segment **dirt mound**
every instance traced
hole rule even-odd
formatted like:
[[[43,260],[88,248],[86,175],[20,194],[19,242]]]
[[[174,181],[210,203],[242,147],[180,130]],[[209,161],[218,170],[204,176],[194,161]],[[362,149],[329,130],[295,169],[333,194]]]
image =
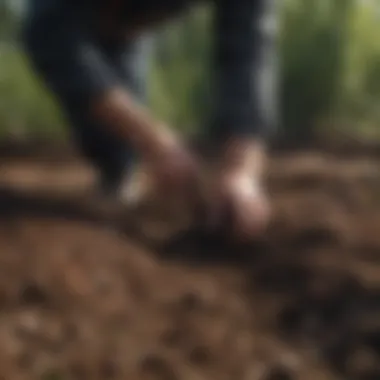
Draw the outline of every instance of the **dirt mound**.
[[[0,379],[68,379],[191,380],[295,380],[332,379],[374,380],[380,378],[380,168],[378,161],[367,159],[344,160],[325,154],[302,154],[282,156],[273,160],[269,183],[275,204],[276,218],[265,242],[255,247],[232,247],[194,238],[170,245],[153,246],[162,222],[141,217],[133,230],[125,221],[117,220],[63,198],[83,187],[92,178],[87,169],[76,163],[9,162],[0,167],[0,342]],[[136,230],[144,230],[146,236],[138,235]]]

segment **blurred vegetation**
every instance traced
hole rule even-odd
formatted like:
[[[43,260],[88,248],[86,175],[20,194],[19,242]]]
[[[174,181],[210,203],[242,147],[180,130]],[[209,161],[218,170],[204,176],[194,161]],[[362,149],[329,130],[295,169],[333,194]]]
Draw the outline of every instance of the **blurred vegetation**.
[[[326,135],[336,132],[373,138],[380,135],[380,6],[375,1],[353,0],[285,0],[283,6],[280,24],[279,43],[281,68],[280,101],[282,112],[281,134],[302,140],[311,140],[317,133]],[[151,72],[151,106],[156,115],[177,127],[192,132],[201,126],[211,104],[212,94],[208,78],[212,67],[211,57],[212,37],[212,10],[207,7],[199,7],[181,20],[172,22],[157,34],[156,50]],[[37,134],[52,137],[65,136],[65,122],[54,100],[31,71],[17,42],[20,14],[11,7],[12,0],[0,2],[0,132],[2,136],[7,135],[26,137]]]

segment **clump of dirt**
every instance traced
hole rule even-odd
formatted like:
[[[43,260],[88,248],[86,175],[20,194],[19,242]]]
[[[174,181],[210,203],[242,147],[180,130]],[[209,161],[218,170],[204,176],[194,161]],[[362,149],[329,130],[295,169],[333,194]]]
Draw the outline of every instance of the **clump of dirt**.
[[[173,249],[155,248],[153,238],[138,236],[122,221],[100,216],[68,200],[58,200],[58,192],[76,193],[91,174],[77,163],[34,163],[30,161],[3,164],[0,171],[0,379],[27,379],[62,380],[66,379],[193,380],[317,380],[321,379],[374,380],[380,378],[380,186],[379,162],[374,159],[340,159],[331,155],[317,153],[287,154],[273,159],[268,183],[273,197],[276,217],[264,242],[256,247],[231,248],[226,245],[189,241]],[[144,216],[139,219],[139,228],[151,231],[164,223]]]

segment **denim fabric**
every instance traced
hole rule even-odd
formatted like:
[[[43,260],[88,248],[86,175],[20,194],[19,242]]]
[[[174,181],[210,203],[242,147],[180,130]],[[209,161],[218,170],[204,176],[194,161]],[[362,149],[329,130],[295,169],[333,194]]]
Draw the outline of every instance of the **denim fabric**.
[[[132,92],[139,101],[146,102],[146,78],[152,41],[150,36],[142,36],[128,43],[108,43],[95,39],[87,26],[85,8],[63,0],[30,0],[26,18],[24,24],[22,38],[32,65],[56,97],[68,119],[72,135],[82,153],[100,172],[102,180],[107,187],[118,186],[135,156],[129,146],[111,133],[106,126],[91,118],[87,108],[91,99],[117,84],[122,84]]]
[[[119,178],[133,156],[130,148],[91,118],[88,112],[88,105],[94,97],[121,83],[133,92],[139,100],[145,101],[146,75],[152,42],[150,37],[141,36],[128,43],[102,41],[91,23],[104,10],[104,6],[121,6],[122,15],[118,14],[117,20],[125,23],[126,30],[133,19],[144,19],[145,12],[150,16],[156,12],[160,14],[171,14],[199,0],[29,0],[29,7],[23,29],[23,40],[32,64],[61,103],[71,123],[73,134],[85,154],[102,172],[103,177]],[[276,86],[277,59],[276,54],[277,0],[208,0],[215,5],[215,49],[214,80],[215,88],[213,116],[209,130],[213,139],[225,140],[234,137],[268,137],[277,121]]]
[[[252,136],[267,139],[273,132],[277,123],[277,56],[278,0],[216,0],[215,30],[216,36],[215,73],[215,99],[211,129],[211,137],[224,140],[234,137],[248,137]]]

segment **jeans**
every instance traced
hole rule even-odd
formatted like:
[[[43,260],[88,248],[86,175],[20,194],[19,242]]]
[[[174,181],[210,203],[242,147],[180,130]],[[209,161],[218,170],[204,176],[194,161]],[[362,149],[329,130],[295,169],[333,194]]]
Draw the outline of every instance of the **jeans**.
[[[147,103],[147,85],[146,81],[153,39],[150,35],[140,36],[130,41],[104,41],[92,35],[91,31],[86,28],[86,20],[81,11],[86,11],[65,0],[31,0],[25,17],[22,39],[31,64],[47,86],[57,98],[68,120],[71,134],[83,155],[98,169],[103,186],[112,191],[118,187],[134,160],[134,152],[128,144],[113,134],[106,125],[102,125],[90,115],[88,108],[91,97],[114,84],[125,86],[140,103]]]
[[[23,41],[31,62],[48,86],[57,97],[70,121],[72,133],[84,154],[99,170],[102,178],[107,182],[117,184],[133,158],[133,153],[128,144],[116,137],[90,116],[88,109],[90,101],[106,91],[122,84],[132,92],[140,102],[146,102],[146,77],[152,45],[151,37],[142,35],[128,42],[106,41],[96,35],[90,21],[98,3],[108,4],[106,0],[30,0],[23,30]],[[276,53],[277,9],[278,0],[207,0],[216,4],[215,25],[215,43],[213,73],[215,95],[213,99],[212,117],[209,123],[210,138],[216,141],[226,141],[232,137],[247,138],[253,137],[266,138],[276,124],[277,118],[276,85],[277,57]],[[185,8],[198,0],[111,0],[121,5],[125,12],[124,21],[128,25],[146,14],[164,14],[178,8]]]

